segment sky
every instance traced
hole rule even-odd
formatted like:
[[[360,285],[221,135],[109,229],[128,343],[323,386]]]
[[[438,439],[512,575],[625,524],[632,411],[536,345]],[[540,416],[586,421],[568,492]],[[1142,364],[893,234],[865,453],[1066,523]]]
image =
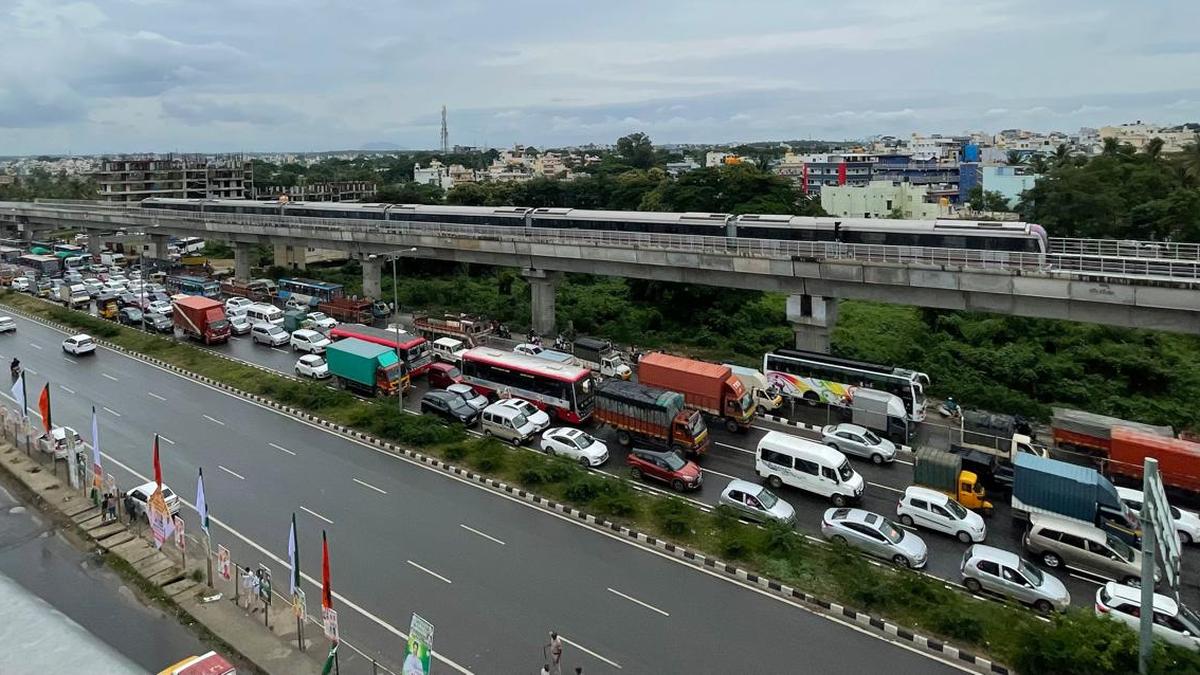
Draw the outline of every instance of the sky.
[[[448,107],[450,144],[555,146],[614,142],[620,135],[643,130],[657,143],[711,143],[795,139],[857,139],[879,134],[993,132],[1007,128],[1066,131],[1136,120],[1167,124],[1200,121],[1200,4],[1195,0],[836,0],[603,0],[237,0],[0,0],[0,155],[137,152],[258,152],[332,150],[368,147],[431,148],[439,146],[440,107]]]

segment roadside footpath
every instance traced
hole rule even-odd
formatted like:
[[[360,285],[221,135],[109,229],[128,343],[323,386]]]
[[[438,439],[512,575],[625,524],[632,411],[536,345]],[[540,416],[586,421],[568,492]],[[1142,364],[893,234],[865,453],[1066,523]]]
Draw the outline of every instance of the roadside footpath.
[[[169,540],[159,551],[150,541],[148,528],[143,520],[130,526],[122,513],[117,522],[106,522],[90,497],[58,477],[54,466],[40,457],[36,449],[28,456],[23,432],[10,416],[0,426],[0,477],[22,502],[33,504],[78,548],[94,547],[98,556],[134,590],[144,604],[155,608],[192,630],[201,642],[237,664],[239,671],[286,675],[306,675],[319,673],[328,647],[319,624],[305,623],[306,652],[297,648],[297,622],[292,607],[276,594],[264,617],[264,603],[239,588],[239,574],[230,565],[230,579],[223,579],[214,560],[214,588],[205,584],[206,560],[202,544],[186,537],[186,556]],[[63,474],[66,462],[59,462],[57,474]]]

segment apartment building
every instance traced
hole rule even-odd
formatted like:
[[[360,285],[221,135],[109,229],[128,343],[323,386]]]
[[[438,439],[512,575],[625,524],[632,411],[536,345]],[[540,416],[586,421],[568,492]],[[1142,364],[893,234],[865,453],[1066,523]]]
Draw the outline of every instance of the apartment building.
[[[245,199],[252,185],[251,163],[239,155],[225,156],[175,155],[169,154],[113,157],[103,158],[98,169],[91,174],[97,183],[99,199],[116,202],[137,202],[150,197],[233,199]]]

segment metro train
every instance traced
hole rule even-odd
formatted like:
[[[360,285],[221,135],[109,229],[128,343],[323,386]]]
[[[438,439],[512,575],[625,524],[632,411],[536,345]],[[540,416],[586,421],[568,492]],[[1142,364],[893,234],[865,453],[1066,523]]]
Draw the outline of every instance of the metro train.
[[[574,230],[723,237],[810,242],[833,242],[928,248],[968,249],[1002,252],[1044,254],[1047,250],[1047,232],[1039,225],[1020,222],[960,220],[906,220],[775,215],[764,214],[676,213],[589,210],[566,208],[493,207],[329,202],[296,202],[209,199],[148,198],[141,201],[141,208],[219,214],[284,215],[296,217],[336,218],[412,223],[429,223]]]

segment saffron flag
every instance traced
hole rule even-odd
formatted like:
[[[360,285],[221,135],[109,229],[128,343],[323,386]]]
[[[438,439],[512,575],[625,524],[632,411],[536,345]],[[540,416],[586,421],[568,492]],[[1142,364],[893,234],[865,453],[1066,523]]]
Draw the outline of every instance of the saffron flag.
[[[47,433],[52,429],[50,397],[50,387],[48,382],[44,387],[39,399],[39,408],[42,418],[44,427]]]
[[[322,534],[323,560],[322,567],[322,605],[323,609],[329,609],[333,607],[332,597],[329,550],[325,531],[323,529]]]

